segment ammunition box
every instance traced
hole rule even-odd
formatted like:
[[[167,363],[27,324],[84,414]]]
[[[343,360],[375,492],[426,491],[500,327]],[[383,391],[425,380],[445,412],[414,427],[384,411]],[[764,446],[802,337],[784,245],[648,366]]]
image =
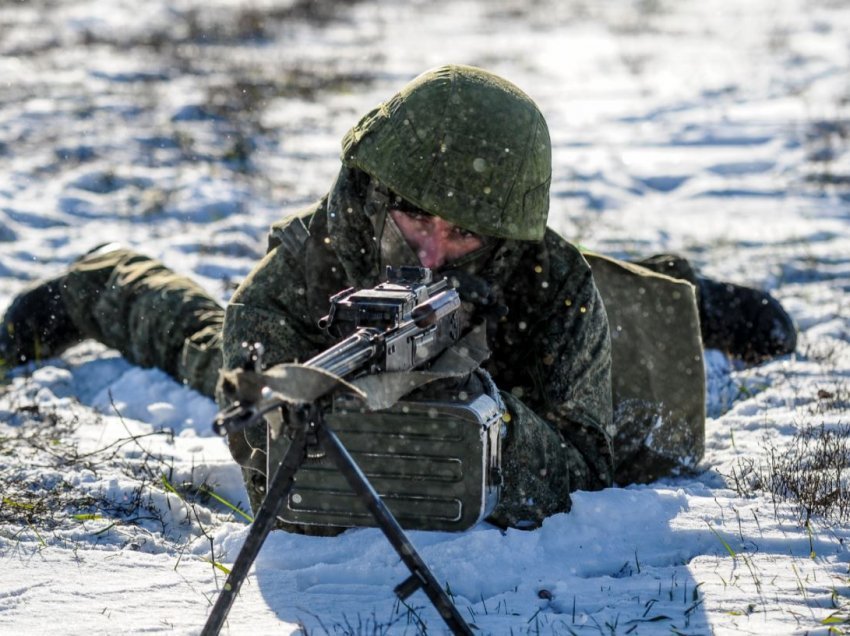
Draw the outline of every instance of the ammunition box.
[[[471,527],[489,514],[497,502],[501,485],[501,437],[503,409],[488,395],[479,394],[462,401],[403,401],[383,411],[364,411],[352,400],[337,398],[325,418],[400,524],[407,529],[462,531]],[[295,474],[295,483],[279,516],[289,523],[343,527],[376,526],[373,518],[341,473],[319,446],[308,448],[308,459]],[[290,443],[285,434],[269,441],[269,476],[273,473]]]

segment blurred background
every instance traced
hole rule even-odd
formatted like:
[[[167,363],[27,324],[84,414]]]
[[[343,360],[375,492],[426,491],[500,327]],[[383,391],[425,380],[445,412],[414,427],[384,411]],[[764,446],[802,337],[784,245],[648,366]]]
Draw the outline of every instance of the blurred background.
[[[337,171],[340,138],[364,113],[427,68],[449,62],[481,66],[507,77],[535,98],[549,121],[554,147],[551,224],[573,241],[620,256],[639,256],[658,251],[683,251],[713,273],[773,288],[799,279],[825,254],[848,253],[845,210],[850,196],[848,40],[850,13],[846,2],[831,0],[732,1],[610,0],[387,1],[229,0],[1,0],[0,19],[0,307],[29,280],[51,274],[97,242],[113,240],[132,245],[197,278],[224,301],[264,250],[267,224],[325,194]]]

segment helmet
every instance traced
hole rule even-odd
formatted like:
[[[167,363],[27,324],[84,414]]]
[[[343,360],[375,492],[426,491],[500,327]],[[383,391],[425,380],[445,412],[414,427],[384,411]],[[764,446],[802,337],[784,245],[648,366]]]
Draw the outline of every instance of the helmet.
[[[551,175],[551,148],[547,125],[535,103],[513,84],[484,70],[468,66],[450,65],[426,72],[415,79],[389,100],[369,112],[344,137],[341,159],[346,166],[362,170],[411,203],[454,224],[486,236],[525,240],[542,240],[548,212]]]

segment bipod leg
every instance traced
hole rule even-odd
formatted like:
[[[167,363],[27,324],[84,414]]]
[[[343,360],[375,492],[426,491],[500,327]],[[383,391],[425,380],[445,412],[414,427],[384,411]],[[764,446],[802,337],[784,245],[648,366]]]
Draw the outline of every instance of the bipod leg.
[[[289,412],[290,420],[289,424],[294,431],[294,436],[269,485],[266,495],[251,526],[249,533],[239,553],[202,631],[202,636],[215,636],[219,634],[238,592],[269,533],[274,529],[278,512],[285,501],[293,485],[295,474],[306,457],[308,431],[315,423],[315,410],[310,404],[292,408]]]
[[[398,522],[383,502],[361,469],[356,463],[331,427],[322,419],[318,425],[316,431],[322,446],[331,457],[352,488],[366,506],[391,544],[412,575],[396,588],[396,594],[403,600],[421,587],[454,635],[473,635],[472,631],[435,578],[406,535]]]

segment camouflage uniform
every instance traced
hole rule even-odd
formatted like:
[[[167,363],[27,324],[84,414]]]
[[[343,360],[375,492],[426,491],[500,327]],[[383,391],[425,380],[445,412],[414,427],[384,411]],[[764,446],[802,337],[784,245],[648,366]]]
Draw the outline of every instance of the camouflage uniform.
[[[130,361],[141,366],[160,368],[194,389],[208,396],[214,395],[217,378],[222,363],[221,336],[224,315],[222,307],[194,282],[175,273],[157,261],[127,249],[101,249],[87,255],[74,264],[63,278],[60,292],[72,320],[82,337],[95,339],[118,350]]]
[[[195,284],[166,270],[161,264],[124,250],[90,254],[77,263],[62,284],[62,295],[82,335],[100,339],[140,365],[159,367],[210,396],[220,368],[237,368],[245,362],[244,342],[263,343],[265,365],[309,358],[334,343],[316,324],[327,313],[329,296],[347,286],[375,286],[383,264],[389,190],[452,222],[490,237],[483,249],[450,265],[489,282],[497,302],[510,310],[506,317],[488,320],[488,342],[492,355],[485,365],[502,392],[511,416],[503,449],[504,489],[491,520],[502,526],[539,524],[546,516],[571,509],[570,491],[603,489],[617,479],[648,480],[692,465],[702,454],[704,388],[694,286],[644,269],[589,255],[594,271],[576,248],[545,226],[550,172],[548,131],[533,102],[505,81],[469,67],[447,67],[421,77],[362,119],[343,141],[343,167],[330,193],[310,208],[275,225],[270,233],[268,253],[237,290],[225,312]],[[259,505],[265,485],[265,431],[260,427],[229,436],[230,451],[243,469],[253,508]],[[463,117],[445,117],[446,108],[457,107]],[[662,271],[672,261],[647,264]],[[507,101],[492,106],[493,92]],[[426,133],[439,131],[437,146]]]
[[[677,457],[699,455],[701,418],[686,422],[660,419],[662,399],[654,402],[648,389],[642,400],[612,400],[610,379],[611,349],[608,321],[586,260],[574,247],[549,230],[541,243],[505,241],[491,253],[479,275],[499,283],[503,303],[511,310],[507,318],[493,325],[489,337],[492,356],[486,367],[501,388],[512,417],[503,457],[506,486],[493,520],[502,525],[537,522],[554,513],[570,510],[570,491],[598,489],[612,484],[615,476],[613,441],[621,451],[617,456],[617,480],[649,480],[682,466]],[[370,270],[374,256],[349,249],[342,258],[332,247],[353,237],[329,234],[327,198],[272,227],[267,255],[241,285],[225,312],[194,283],[167,270],[161,263],[124,249],[88,255],[71,268],[62,291],[67,306],[85,335],[116,348],[135,364],[158,367],[207,395],[211,395],[222,363],[221,332],[225,366],[230,369],[243,363],[243,342],[263,342],[267,366],[289,360],[305,360],[334,343],[316,324],[327,312],[329,295],[351,283],[344,272]],[[259,428],[229,437],[231,452],[243,468],[252,505],[256,508],[262,499],[265,482],[265,432]],[[644,443],[652,427],[665,420],[675,430],[687,432],[684,442],[672,441],[662,458]],[[607,261],[620,269],[694,300],[691,285],[616,261]],[[629,372],[626,356],[617,386],[630,386],[651,375]],[[701,405],[702,376],[697,373],[688,390],[700,389],[690,403]],[[623,280],[627,290],[639,288],[620,271],[606,278]],[[617,343],[630,341],[621,328],[615,337],[614,360],[619,360]],[[378,281],[376,268],[372,277],[359,278],[356,284],[368,286]],[[661,313],[681,324],[683,313],[669,314],[662,308]],[[626,325],[626,334],[636,334],[635,321]],[[698,346],[698,329],[686,329]],[[682,365],[668,368],[675,376]],[[670,341],[651,336],[650,342]]]
[[[504,304],[510,308],[510,319],[497,323],[489,336],[492,356],[486,367],[504,393],[513,417],[504,453],[508,483],[498,513],[502,522],[537,521],[548,515],[569,509],[569,491],[579,489],[597,489],[610,484],[613,478],[612,452],[607,427],[611,422],[610,355],[607,322],[587,264],[576,249],[549,231],[542,243],[506,241],[492,252],[480,276],[489,281],[500,281]],[[238,289],[227,309],[224,331],[224,364],[229,369],[241,364],[244,340],[264,343],[267,364],[308,358],[334,343],[316,327],[316,320],[327,312],[329,294],[350,284],[369,286],[378,283],[375,249],[363,254],[358,250],[335,251],[334,245],[346,244],[349,248],[359,235],[329,233],[327,198],[305,214],[292,218],[273,228],[270,252]],[[241,465],[253,467],[257,487],[263,483],[265,434],[257,431],[231,437],[231,449]],[[344,272],[359,272],[353,281]],[[340,180],[347,181],[347,170],[343,170]]]

